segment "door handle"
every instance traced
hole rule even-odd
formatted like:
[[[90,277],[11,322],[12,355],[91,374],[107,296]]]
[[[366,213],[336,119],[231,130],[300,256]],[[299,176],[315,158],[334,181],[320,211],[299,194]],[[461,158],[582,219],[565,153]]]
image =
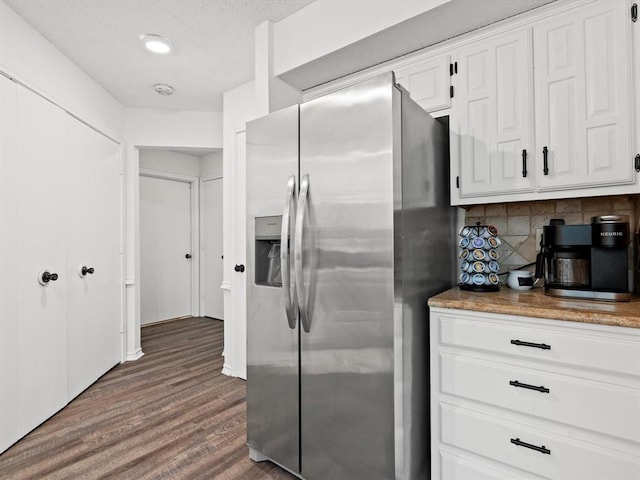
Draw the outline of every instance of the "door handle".
[[[235,265],[234,270],[241,273],[245,271],[245,266],[241,264],[237,265]]]
[[[291,329],[295,329],[296,325],[296,312],[298,308],[296,298],[296,284],[294,280],[293,289],[291,289],[289,249],[293,242],[290,242],[290,221],[292,214],[295,219],[296,214],[295,195],[295,186],[296,188],[295,176],[290,176],[287,183],[287,194],[283,214],[281,230],[281,247],[280,254],[282,283],[284,296],[285,308],[288,324]]]
[[[185,256],[186,259],[190,259],[192,258],[191,254],[187,253]]]
[[[543,150],[543,173],[545,176],[549,174],[548,161],[548,147],[544,145]]]
[[[83,277],[84,277],[88,274],[93,274],[95,270],[93,267],[88,267],[83,265],[81,268],[80,272],[80,276]]]
[[[308,313],[308,306],[304,291],[302,256],[302,246],[304,223],[305,214],[307,206],[307,202],[309,185],[309,175],[307,174],[302,178],[296,216],[295,227],[294,260],[296,292],[300,314],[301,321],[304,331],[310,333],[310,319]]]
[[[527,176],[527,153],[526,149],[523,149],[522,152],[522,169],[523,167],[522,174],[523,178],[526,178]]]
[[[51,281],[57,281],[59,277],[57,273],[50,273],[49,271],[45,270],[39,274],[38,279],[39,283],[44,286],[48,284]]]

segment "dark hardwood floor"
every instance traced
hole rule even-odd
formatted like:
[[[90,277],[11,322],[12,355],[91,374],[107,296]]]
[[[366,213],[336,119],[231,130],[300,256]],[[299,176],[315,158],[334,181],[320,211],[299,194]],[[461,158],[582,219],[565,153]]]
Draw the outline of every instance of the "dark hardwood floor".
[[[0,455],[0,478],[5,479],[192,479],[292,479],[297,478],[270,462],[256,463],[249,460],[246,442],[246,388],[243,380],[222,375],[223,322],[202,318],[189,318],[142,328],[143,359],[115,367],[53,417]]]

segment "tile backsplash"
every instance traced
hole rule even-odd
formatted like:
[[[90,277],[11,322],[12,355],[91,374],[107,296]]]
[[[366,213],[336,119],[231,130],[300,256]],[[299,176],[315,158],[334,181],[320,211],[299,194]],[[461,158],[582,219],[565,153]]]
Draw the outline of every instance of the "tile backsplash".
[[[495,225],[498,230],[498,235],[503,243],[499,248],[501,271],[517,268],[535,261],[536,253],[536,230],[548,225],[551,218],[563,218],[567,224],[579,224],[590,223],[591,217],[610,214],[628,215],[630,223],[630,231],[635,232],[640,210],[640,195],[624,195],[620,196],[590,197],[584,198],[480,205],[467,207],[465,214],[465,225],[472,225],[476,223]]]

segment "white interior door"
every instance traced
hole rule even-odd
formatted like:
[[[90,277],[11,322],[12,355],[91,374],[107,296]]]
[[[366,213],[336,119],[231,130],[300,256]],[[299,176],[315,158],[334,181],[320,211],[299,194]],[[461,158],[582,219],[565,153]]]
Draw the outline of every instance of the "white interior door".
[[[222,224],[223,219],[222,198],[222,178],[202,181],[202,205],[203,209],[202,216],[202,234],[203,283],[201,287],[204,310],[202,315],[222,320],[224,316],[223,299],[223,293],[221,286],[223,279],[223,247]]]
[[[192,214],[191,191],[191,184],[186,182],[140,175],[140,250],[141,325],[178,317],[192,315],[192,280],[191,223]]]
[[[17,285],[18,316],[12,320],[19,324],[17,343],[17,357],[13,363],[18,372],[18,417],[20,436],[25,434],[48,418],[67,403],[67,351],[66,290],[69,280],[66,274],[66,253],[65,234],[67,193],[65,187],[67,168],[66,163],[65,112],[27,89],[18,86],[17,103],[17,174],[14,179],[19,186],[15,200],[18,214],[17,229],[19,240],[11,254],[19,259],[19,267],[13,279]],[[59,275],[57,281],[50,281],[44,286],[38,283],[39,272],[46,269]],[[9,271],[2,275],[12,275]]]
[[[67,210],[68,344],[68,385],[69,399],[74,398],[104,373],[119,362],[121,357],[120,325],[121,321],[121,277],[120,244],[121,239],[120,204],[120,150],[119,145],[69,116],[66,121],[69,142],[67,150],[69,172],[67,186],[69,201]],[[82,277],[81,272],[83,266],[90,270]]]

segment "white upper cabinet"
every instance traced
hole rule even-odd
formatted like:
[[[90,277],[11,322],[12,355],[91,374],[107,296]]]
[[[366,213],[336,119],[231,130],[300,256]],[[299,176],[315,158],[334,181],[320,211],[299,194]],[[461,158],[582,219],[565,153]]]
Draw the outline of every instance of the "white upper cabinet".
[[[586,9],[579,9],[536,25],[534,29],[536,121],[536,156],[539,160],[539,190],[591,187],[633,183],[635,179],[632,158],[632,111],[630,31],[631,22],[625,2],[599,2]],[[547,160],[545,165],[542,149],[546,149]]]
[[[459,66],[459,70],[450,127],[454,134],[451,147],[453,163],[457,160],[460,171],[460,196],[464,197],[517,192],[533,192],[534,186],[532,166],[528,158],[533,146],[532,112],[533,104],[531,85],[532,72],[530,31],[528,29],[501,35],[484,42],[480,42],[459,50],[456,55]]]
[[[453,82],[456,89],[451,110],[452,201],[454,205],[601,195],[638,193],[637,174],[634,170],[633,92],[630,3],[626,1],[595,1],[553,4],[525,20],[516,20],[496,26],[493,34],[486,32],[470,38],[452,54],[459,67]]]
[[[402,67],[395,68],[396,81],[409,91],[411,98],[425,110],[431,112],[449,108],[451,104],[450,87],[451,83],[450,64],[450,55],[441,55],[436,57],[423,59]]]

